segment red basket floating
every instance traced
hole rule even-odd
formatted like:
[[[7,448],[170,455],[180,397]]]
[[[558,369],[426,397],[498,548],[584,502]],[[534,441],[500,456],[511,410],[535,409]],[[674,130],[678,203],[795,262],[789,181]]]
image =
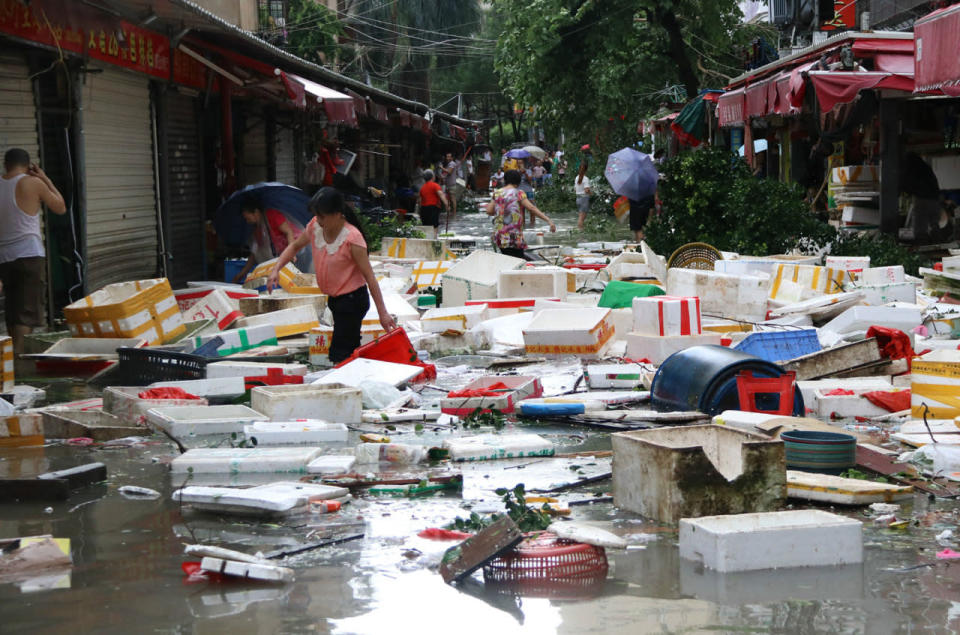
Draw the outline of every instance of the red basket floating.
[[[554,597],[567,594],[582,596],[575,591],[593,592],[605,580],[608,569],[606,553],[602,547],[561,539],[551,532],[530,533],[514,550],[484,565],[483,570],[485,583],[491,583],[497,586],[506,586],[528,595],[532,593]]]

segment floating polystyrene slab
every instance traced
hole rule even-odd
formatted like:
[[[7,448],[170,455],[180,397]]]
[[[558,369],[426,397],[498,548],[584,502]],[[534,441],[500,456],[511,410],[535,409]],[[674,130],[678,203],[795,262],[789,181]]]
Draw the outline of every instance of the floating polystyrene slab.
[[[388,383],[398,387],[408,382],[424,371],[422,367],[364,358],[357,358],[334,370],[312,384],[316,386],[337,383],[357,387],[364,381],[376,381]]]
[[[227,399],[244,395],[246,391],[244,377],[239,376],[235,377],[228,377],[191,380],[169,381],[155,382],[147,388],[166,387],[178,387],[188,393],[199,397]]]
[[[901,486],[816,473],[787,470],[787,491],[788,497],[827,503],[847,505],[866,505],[877,502],[890,502],[912,498],[914,489],[909,486]]]
[[[308,474],[331,475],[335,475],[346,474],[352,469],[356,462],[356,456],[352,455],[327,455],[318,457],[309,463],[307,467]]]
[[[429,410],[409,408],[402,408],[395,410],[377,410],[373,409],[364,411],[362,417],[363,423],[386,423],[409,422],[421,422],[437,420],[441,415],[440,410]]]
[[[514,435],[498,434],[485,434],[476,436],[455,438],[444,441],[444,446],[449,452],[451,459],[455,461],[467,461],[488,460],[534,456],[552,456],[555,451],[553,443],[536,434],[518,434]]]
[[[222,405],[218,406],[170,406],[153,408],[147,411],[146,418],[153,425],[164,430],[175,437],[184,437],[194,435],[227,434],[242,432],[245,425],[257,421],[267,421],[268,417],[245,406],[239,405]]]
[[[318,447],[277,447],[273,448],[213,448],[191,449],[171,461],[171,474],[202,473],[235,474],[244,473],[305,473],[307,464],[319,455],[322,449]]]
[[[225,560],[209,557],[204,557],[201,562],[201,567],[203,571],[213,572],[228,576],[271,582],[279,582],[283,583],[292,582],[295,576],[293,570],[288,568],[269,564],[250,563]]]
[[[251,406],[256,410],[265,414],[273,421],[286,421],[313,418],[321,414],[326,421],[337,423],[355,423],[361,420],[362,412],[362,395],[359,388],[336,383],[319,385],[257,386],[251,392]]]
[[[277,369],[287,376],[305,376],[308,371],[306,364],[293,363],[289,364],[279,363],[227,361],[221,361],[208,364],[206,368],[207,378],[240,377],[258,377],[267,376],[271,370]]]
[[[348,432],[346,425],[342,423],[330,423],[318,420],[303,420],[289,422],[261,421],[243,427],[245,437],[254,442],[258,446],[316,444],[328,442],[347,442]]]
[[[190,486],[176,490],[172,496],[173,500],[190,505],[199,510],[221,513],[260,515],[284,514],[307,506],[311,498],[334,499],[345,497],[350,493],[346,488],[319,484],[281,481],[249,488]]]

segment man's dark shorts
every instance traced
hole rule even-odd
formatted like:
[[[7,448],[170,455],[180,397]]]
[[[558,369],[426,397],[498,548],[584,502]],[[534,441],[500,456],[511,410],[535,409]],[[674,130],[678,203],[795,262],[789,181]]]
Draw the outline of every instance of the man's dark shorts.
[[[3,286],[5,320],[8,326],[19,325],[34,327],[42,326],[45,322],[45,285],[46,269],[44,257],[27,257],[0,264],[0,280]]]
[[[420,209],[420,217],[422,225],[431,226],[435,228],[439,226],[440,208],[439,206],[422,206]]]

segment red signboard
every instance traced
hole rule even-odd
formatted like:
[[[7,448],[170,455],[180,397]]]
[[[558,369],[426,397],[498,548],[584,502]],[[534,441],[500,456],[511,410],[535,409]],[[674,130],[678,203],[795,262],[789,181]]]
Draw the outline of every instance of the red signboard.
[[[834,0],[834,15],[832,19],[825,21],[820,28],[825,31],[835,30],[854,29],[856,26],[857,13],[856,6],[856,0]]]
[[[0,32],[68,52],[78,54],[157,77],[169,79],[171,70],[169,40],[164,36],[142,28],[81,3],[67,0],[34,0],[27,5],[18,0],[0,0]]]

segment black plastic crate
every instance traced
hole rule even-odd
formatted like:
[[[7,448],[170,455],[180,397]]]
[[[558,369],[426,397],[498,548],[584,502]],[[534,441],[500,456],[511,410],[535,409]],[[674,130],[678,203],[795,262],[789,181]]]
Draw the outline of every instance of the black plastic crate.
[[[206,366],[208,361],[205,357],[184,353],[154,349],[121,347],[116,350],[119,357],[118,374],[127,385],[145,385],[160,381],[168,381],[202,379],[206,378]]]

